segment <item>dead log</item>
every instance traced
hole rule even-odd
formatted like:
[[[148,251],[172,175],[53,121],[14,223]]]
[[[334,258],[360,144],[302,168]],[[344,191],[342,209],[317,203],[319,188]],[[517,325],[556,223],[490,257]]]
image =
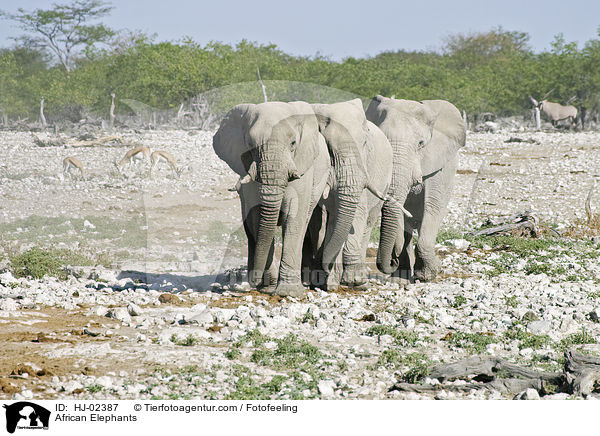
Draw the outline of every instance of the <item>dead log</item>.
[[[433,385],[423,385],[407,383],[396,383],[389,391],[411,392],[420,393],[436,393],[443,390],[457,392],[469,392],[475,390],[497,391],[503,394],[508,394],[512,395],[517,394],[527,389],[532,388],[539,392],[545,392],[542,379],[525,379],[511,378],[509,379],[496,379],[486,383],[445,384]]]
[[[506,377],[524,379],[539,379],[557,384],[561,382],[564,374],[558,373],[554,373],[540,372],[522,367],[508,362],[503,359],[495,357],[474,356],[467,359],[454,363],[439,365],[431,369],[430,377],[445,381],[465,378],[471,375],[495,378],[501,375]]]
[[[525,233],[532,237],[537,237],[539,233],[538,226],[538,219],[526,212],[521,214],[511,217],[513,222],[503,224],[468,233],[468,235],[476,237],[477,236],[485,236],[496,235],[506,233],[513,233],[518,230],[521,233]]]
[[[60,137],[58,136],[54,138],[42,139],[36,135],[32,133],[34,144],[40,147],[62,147],[65,145],[64,140]]]
[[[584,355],[575,351],[566,350],[565,353],[565,373],[567,378],[567,382],[571,387],[571,393],[579,395],[586,395],[599,390],[600,386],[600,358]]]
[[[74,148],[83,147],[92,147],[101,145],[105,145],[110,142],[121,144],[123,144],[123,138],[119,135],[112,135],[110,136],[102,137],[90,140],[81,140],[67,143],[65,146]]]
[[[545,384],[555,385],[559,391],[577,395],[588,395],[600,392],[600,358],[586,355],[568,349],[565,353],[565,363],[563,372],[559,373],[538,371],[517,365],[496,357],[473,356],[457,362],[438,365],[431,369],[429,377],[433,379],[437,379],[442,383],[434,385],[427,385],[398,382],[391,387],[390,391],[397,390],[402,392],[433,393],[443,390],[462,392],[481,389],[497,391],[504,394],[517,394],[531,388],[535,389],[540,395],[547,395]],[[470,381],[462,384],[444,383],[459,379]]]

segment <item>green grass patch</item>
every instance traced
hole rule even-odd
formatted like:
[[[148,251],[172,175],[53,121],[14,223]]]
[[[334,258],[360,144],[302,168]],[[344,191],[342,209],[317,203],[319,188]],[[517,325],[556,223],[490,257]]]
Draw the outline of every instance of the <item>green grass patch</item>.
[[[102,392],[103,388],[101,385],[97,384],[94,384],[87,387],[86,388],[87,391],[93,394],[94,393]]]
[[[413,346],[420,340],[419,336],[416,332],[405,330],[399,330],[392,326],[386,325],[375,325],[366,330],[365,334],[369,336],[375,336],[380,337],[385,335],[389,335],[393,337],[396,344],[402,346]]]
[[[459,348],[463,348],[472,354],[481,354],[485,352],[487,345],[497,343],[501,340],[497,336],[489,334],[455,332],[449,339],[449,343]]]
[[[456,296],[455,297],[452,303],[451,302],[451,307],[458,309],[462,307],[463,305],[467,303],[467,299],[461,294],[460,294]]]
[[[18,278],[21,277],[30,277],[40,279],[46,276],[53,276],[65,281],[68,276],[68,272],[64,268],[69,265],[84,266],[92,266],[96,263],[90,258],[80,253],[65,249],[45,249],[38,247],[34,247],[24,252],[10,256],[11,267],[13,275]]]
[[[191,333],[183,339],[181,339],[175,334],[173,334],[170,339],[170,341],[176,345],[181,346],[193,346],[198,344],[198,338],[194,337]]]
[[[441,244],[449,240],[458,239],[463,239],[464,237],[464,233],[455,229],[443,229],[438,232],[436,239],[437,243]]]
[[[562,351],[566,350],[576,345],[593,344],[598,343],[595,337],[584,329],[583,328],[580,332],[574,333],[561,340],[556,346],[556,348]]]
[[[317,347],[305,341],[298,341],[297,337],[291,333],[282,339],[276,341],[278,346],[273,350],[263,349],[258,349],[253,352],[251,357],[251,361],[264,366],[269,366],[280,369],[288,368],[289,369],[296,369],[317,364],[319,360],[323,357],[322,354]]]
[[[504,334],[505,338],[510,341],[515,340],[519,341],[519,349],[531,348],[535,350],[543,347],[551,343],[551,338],[547,335],[536,335],[518,328],[507,330]]]

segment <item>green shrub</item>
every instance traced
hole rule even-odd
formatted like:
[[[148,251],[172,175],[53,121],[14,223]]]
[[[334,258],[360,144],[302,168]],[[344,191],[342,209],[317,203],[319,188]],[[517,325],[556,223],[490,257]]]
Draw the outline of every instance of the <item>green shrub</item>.
[[[63,280],[67,279],[68,273],[64,268],[68,265],[93,265],[94,263],[89,257],[66,249],[46,249],[35,247],[22,253],[15,255],[10,258],[12,270],[15,277],[30,277],[38,279],[48,276],[53,276]]]

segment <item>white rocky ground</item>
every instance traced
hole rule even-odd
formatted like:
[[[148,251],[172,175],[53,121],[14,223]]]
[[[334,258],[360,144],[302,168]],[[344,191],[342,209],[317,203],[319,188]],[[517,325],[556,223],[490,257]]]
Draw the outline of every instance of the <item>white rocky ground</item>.
[[[0,340],[7,357],[0,364],[0,397],[7,398],[509,398],[514,396],[484,389],[461,393],[445,388],[429,395],[388,391],[400,379],[428,384],[439,383],[426,377],[428,368],[439,362],[452,362],[472,354],[493,355],[533,368],[561,371],[562,350],[573,347],[600,356],[600,248],[591,231],[583,232],[577,240],[562,238],[554,242],[465,240],[459,232],[478,227],[488,219],[528,210],[563,233],[585,215],[584,202],[593,180],[600,177],[600,133],[511,132],[470,134],[461,159],[439,249],[445,268],[438,282],[412,284],[403,289],[374,276],[369,291],[307,292],[303,299],[279,299],[258,294],[243,283],[227,286],[214,284],[217,274],[244,264],[245,243],[236,194],[228,191],[237,178],[212,152],[210,132],[165,131],[122,132],[123,142],[170,150],[187,170],[177,180],[164,167],[152,180],[133,170],[128,178],[120,177],[112,165],[128,148],[116,145],[87,148],[37,147],[29,133],[0,132],[0,149],[5,158],[0,166],[0,237],[5,255],[37,245],[69,248],[103,260],[109,267],[71,268],[77,274],[67,280],[15,278],[8,270],[0,275]],[[92,174],[88,181],[61,180],[62,157],[76,154]],[[505,143],[512,136],[535,142]],[[560,392],[542,398],[566,398]]]

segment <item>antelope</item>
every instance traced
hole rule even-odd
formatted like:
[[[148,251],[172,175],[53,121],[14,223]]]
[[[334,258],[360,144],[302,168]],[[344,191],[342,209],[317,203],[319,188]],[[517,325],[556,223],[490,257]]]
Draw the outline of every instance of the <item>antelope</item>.
[[[563,120],[568,120],[570,125],[576,124],[578,110],[574,105],[564,105],[557,103],[548,101],[544,98],[549,94],[546,94],[542,100],[538,102],[532,97],[529,97],[533,104],[550,119],[552,125],[556,127],[556,123]]]
[[[81,161],[77,158],[72,156],[67,156],[63,161],[63,178],[67,173],[71,178],[72,176],[71,170],[77,169],[80,173],[81,177],[85,182],[86,178],[86,175],[84,167]]]
[[[114,163],[118,171],[121,173],[123,168],[127,164],[132,165],[134,160],[136,161],[145,160],[149,162],[151,158],[150,148],[146,146],[137,146],[137,147],[130,149],[125,155],[117,164],[116,160]]]
[[[152,163],[149,174],[152,175],[152,172],[159,162],[166,162],[171,168],[177,177],[178,179],[180,176],[183,168],[179,168],[173,155],[167,151],[161,150],[157,150],[151,153],[151,161]]]

